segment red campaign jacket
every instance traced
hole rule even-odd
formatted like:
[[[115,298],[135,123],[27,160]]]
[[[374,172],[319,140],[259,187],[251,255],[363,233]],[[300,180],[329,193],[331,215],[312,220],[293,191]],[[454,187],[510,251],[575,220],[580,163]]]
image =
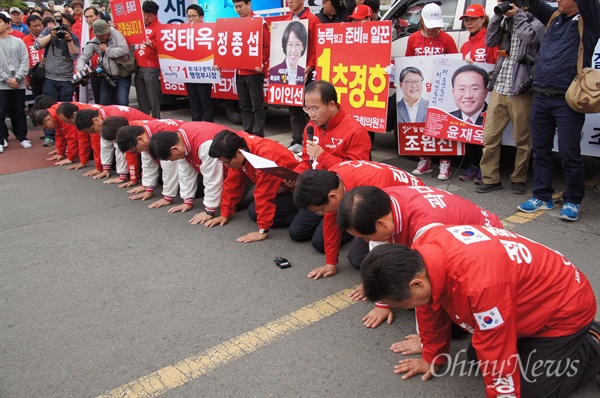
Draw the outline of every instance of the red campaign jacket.
[[[78,156],[78,131],[75,126],[64,123],[57,116],[56,109],[61,103],[56,103],[47,109],[54,120],[55,124],[55,143],[58,156],[66,156],[67,159],[74,161]]]
[[[397,243],[410,246],[422,228],[434,223],[445,224],[460,224],[483,225],[502,228],[502,224],[498,216],[485,210],[464,198],[436,188],[425,186],[396,186],[382,189],[390,196],[394,223],[394,233],[387,243]]]
[[[429,229],[412,244],[423,258],[431,285],[432,295],[430,303],[416,308],[419,331],[423,348],[423,359],[430,363],[443,363],[443,358],[437,356],[449,352],[451,320],[472,333],[472,344],[482,365],[487,363],[488,372],[481,366],[488,397],[520,397],[520,374],[517,359],[517,339],[526,337],[547,338],[566,336],[576,333],[591,323],[596,313],[596,303],[594,293],[587,278],[572,264],[559,253],[515,233],[491,227],[475,226],[451,226],[445,225]],[[525,360],[520,366],[534,366]],[[539,373],[550,370],[542,367]]]
[[[125,117],[128,121],[145,120],[156,120],[151,116],[146,114],[136,109],[127,106],[115,105],[109,105],[107,106],[103,106],[99,111],[103,119],[112,116],[120,116]]]
[[[448,33],[441,31],[434,37],[430,38],[423,36],[422,31],[413,32],[408,38],[405,56],[423,56],[432,55],[451,54],[458,53],[458,50],[453,38]]]
[[[342,182],[346,193],[357,186],[374,186],[382,189],[391,186],[404,186],[408,185],[417,186],[426,186],[420,179],[405,171],[390,165],[374,162],[359,160],[361,161],[345,161],[327,170],[337,174]],[[324,213],[323,224],[323,230],[326,261],[327,264],[336,265],[339,259],[339,254],[341,243],[342,232],[337,225],[337,212]]]
[[[141,167],[140,156],[137,154],[128,151],[124,154],[126,159],[129,176],[130,181],[137,183],[141,176]],[[120,175],[120,179],[124,181],[126,180],[126,175]]]
[[[317,25],[321,23],[319,19],[313,14],[308,7],[305,7],[299,18],[301,20],[308,20],[308,43],[306,55],[307,55],[306,62],[306,67],[311,67],[313,71],[316,69],[316,55],[317,33]],[[288,19],[293,21],[293,13],[290,13]]]
[[[145,26],[145,29],[148,40],[153,44],[150,48],[144,44],[139,44],[135,45],[134,57],[140,67],[149,68],[160,68],[157,49],[158,41],[156,36],[162,25],[157,18],[153,22]]]
[[[269,70],[270,46],[270,30],[267,23],[263,18],[262,30],[263,43],[262,44],[262,52],[263,72],[257,72],[254,70],[243,69],[239,69],[235,72],[240,75],[249,75],[260,74],[264,73]],[[252,17],[258,18],[262,18],[261,16],[252,11]]]
[[[468,58],[476,62],[495,64],[498,58],[498,47],[489,47],[485,45],[487,29],[484,27],[474,35],[469,36],[468,41],[463,44],[461,48],[461,52],[464,60]]]
[[[100,145],[100,135],[87,133],[78,130],[78,137],[79,159],[82,164],[87,164],[89,160],[92,148],[93,149],[94,161],[96,170],[102,171],[102,166],[100,152],[101,154]],[[92,104],[88,104],[77,102],[72,102],[77,106],[79,110],[86,109],[100,109],[101,105]]]
[[[367,130],[355,119],[351,116],[345,113],[342,107],[338,104],[338,112],[329,122],[324,128],[316,126],[311,119],[307,127],[311,125],[314,129],[313,141],[324,149],[324,152],[320,154],[318,158],[313,160],[312,165],[314,169],[328,169],[346,160],[369,160],[371,147],[371,142]],[[302,156],[302,161],[295,170],[300,174],[305,171],[310,169],[310,158],[304,145]],[[308,139],[306,128],[304,130],[304,143]]]
[[[235,213],[235,207],[243,195],[246,182],[248,178],[256,185],[254,193],[255,205],[257,216],[257,224],[260,229],[269,229],[273,223],[276,208],[274,200],[281,191],[291,192],[283,183],[282,179],[273,175],[254,169],[247,161],[242,168],[235,170],[230,168],[224,183],[224,188],[221,203],[221,215],[228,218]],[[242,132],[236,133],[245,140],[250,153],[274,161],[277,165],[293,170],[299,163],[294,154],[279,143],[266,138],[262,138]]]

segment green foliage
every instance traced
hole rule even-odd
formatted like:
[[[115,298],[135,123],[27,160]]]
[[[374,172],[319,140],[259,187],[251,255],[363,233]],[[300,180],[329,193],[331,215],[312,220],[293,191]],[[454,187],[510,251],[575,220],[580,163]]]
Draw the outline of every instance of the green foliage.
[[[18,7],[24,12],[28,10],[28,8],[27,4],[20,0],[0,0],[0,8],[4,8],[8,11],[11,7]]]

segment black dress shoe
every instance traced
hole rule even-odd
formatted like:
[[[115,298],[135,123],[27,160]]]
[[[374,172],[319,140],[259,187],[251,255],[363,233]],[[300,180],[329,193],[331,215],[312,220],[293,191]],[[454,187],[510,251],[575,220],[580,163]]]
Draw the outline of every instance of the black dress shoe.
[[[525,194],[526,192],[526,190],[525,183],[519,182],[512,182],[512,192],[515,194],[520,194],[518,195]]]
[[[490,192],[495,190],[499,190],[503,188],[501,182],[497,182],[499,183],[491,184],[482,184],[478,185],[475,187],[475,191],[479,193],[485,193]]]

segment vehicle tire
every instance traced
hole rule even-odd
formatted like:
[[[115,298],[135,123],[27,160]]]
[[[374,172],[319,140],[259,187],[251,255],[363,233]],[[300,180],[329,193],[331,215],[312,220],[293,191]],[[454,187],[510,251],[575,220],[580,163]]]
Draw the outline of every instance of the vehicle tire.
[[[241,110],[239,106],[239,102],[234,100],[226,100],[224,103],[226,114],[230,122],[238,125],[242,125],[242,119]]]

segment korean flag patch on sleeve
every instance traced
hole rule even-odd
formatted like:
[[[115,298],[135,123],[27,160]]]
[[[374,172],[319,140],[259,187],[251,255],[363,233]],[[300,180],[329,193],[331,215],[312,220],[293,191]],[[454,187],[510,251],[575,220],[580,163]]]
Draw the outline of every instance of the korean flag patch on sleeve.
[[[471,226],[465,225],[455,226],[446,229],[457,239],[467,245],[473,243],[492,240],[482,232],[475,228]]]
[[[473,314],[478,325],[480,330],[490,330],[502,325],[504,321],[497,307],[495,307],[487,311]]]

